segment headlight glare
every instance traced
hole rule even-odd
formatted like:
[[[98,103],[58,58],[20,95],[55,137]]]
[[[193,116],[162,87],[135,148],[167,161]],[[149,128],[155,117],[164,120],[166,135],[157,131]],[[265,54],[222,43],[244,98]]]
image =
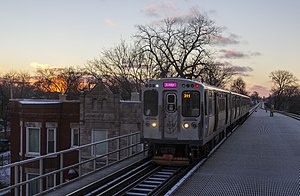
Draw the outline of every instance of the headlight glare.
[[[190,123],[184,122],[182,126],[184,127],[182,128],[188,129],[190,125],[188,124]]]
[[[151,125],[154,129],[155,128],[157,127],[157,122],[152,122]]]

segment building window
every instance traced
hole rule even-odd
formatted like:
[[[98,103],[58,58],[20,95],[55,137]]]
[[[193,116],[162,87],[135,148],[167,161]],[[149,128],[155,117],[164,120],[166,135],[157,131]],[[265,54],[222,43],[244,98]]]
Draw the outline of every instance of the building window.
[[[27,195],[34,195],[38,193],[39,193],[40,186],[39,181],[40,180],[32,180],[34,181],[30,181],[27,185],[26,183],[26,189]],[[28,173],[27,172],[26,179],[27,181],[34,178],[39,176],[38,174]]]
[[[93,146],[92,155],[94,156],[98,156],[106,154],[108,151],[108,146],[107,142],[105,142]],[[95,142],[105,140],[107,139],[107,131],[105,130],[92,130],[92,142]]]
[[[56,128],[48,128],[47,131],[47,153],[52,153],[56,152]]]
[[[56,174],[51,174],[53,175],[49,175],[46,177],[46,181],[47,189],[51,188],[55,186],[56,186]]]
[[[71,131],[71,147],[79,146],[79,129],[77,128],[72,128]]]
[[[34,155],[35,156],[39,156],[40,154],[40,128],[32,127],[27,127],[26,130],[26,154]]]

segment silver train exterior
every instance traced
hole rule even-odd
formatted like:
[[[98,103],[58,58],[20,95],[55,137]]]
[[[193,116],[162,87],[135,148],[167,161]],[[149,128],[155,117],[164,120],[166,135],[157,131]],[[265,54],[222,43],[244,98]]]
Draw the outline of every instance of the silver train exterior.
[[[158,80],[153,80],[144,86],[142,90],[143,116],[143,126],[141,140],[149,146],[150,152],[153,156],[153,161],[159,164],[187,165],[195,160],[205,157],[214,146],[228,134],[236,124],[241,122],[245,119],[249,112],[250,104],[250,98],[246,96],[187,79],[175,78],[166,78]]]

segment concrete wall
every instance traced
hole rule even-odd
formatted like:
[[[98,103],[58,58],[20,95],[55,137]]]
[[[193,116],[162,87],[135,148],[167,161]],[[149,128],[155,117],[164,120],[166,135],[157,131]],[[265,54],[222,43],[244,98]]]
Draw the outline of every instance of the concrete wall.
[[[134,132],[140,131],[142,118],[141,117],[141,105],[140,101],[124,101],[120,100],[120,95],[113,94],[104,84],[98,83],[91,91],[86,93],[81,96],[80,103],[80,139],[81,145],[87,144],[92,142],[92,130],[107,130],[107,138],[110,138]],[[82,159],[85,160],[91,157],[92,153],[91,148],[87,148],[82,155]],[[110,152],[116,149],[118,144],[115,142],[109,142],[107,150]],[[127,138],[120,141],[121,145],[120,147],[127,145]],[[116,159],[116,155],[112,155],[108,157],[108,161]],[[82,167],[86,169],[92,167],[90,163]],[[120,156],[126,156],[125,150]],[[135,100],[137,96],[135,93]]]

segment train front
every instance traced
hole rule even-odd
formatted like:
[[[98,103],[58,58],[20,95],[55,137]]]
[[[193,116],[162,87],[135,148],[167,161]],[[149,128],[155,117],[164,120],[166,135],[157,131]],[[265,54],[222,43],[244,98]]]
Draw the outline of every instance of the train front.
[[[193,156],[193,146],[199,146],[201,143],[201,132],[202,128],[201,121],[201,92],[203,92],[203,88],[201,84],[190,80],[175,78],[168,78],[164,79],[151,81],[143,87],[142,93],[143,113],[143,127],[141,140],[149,146],[154,162],[163,165],[188,165]]]

